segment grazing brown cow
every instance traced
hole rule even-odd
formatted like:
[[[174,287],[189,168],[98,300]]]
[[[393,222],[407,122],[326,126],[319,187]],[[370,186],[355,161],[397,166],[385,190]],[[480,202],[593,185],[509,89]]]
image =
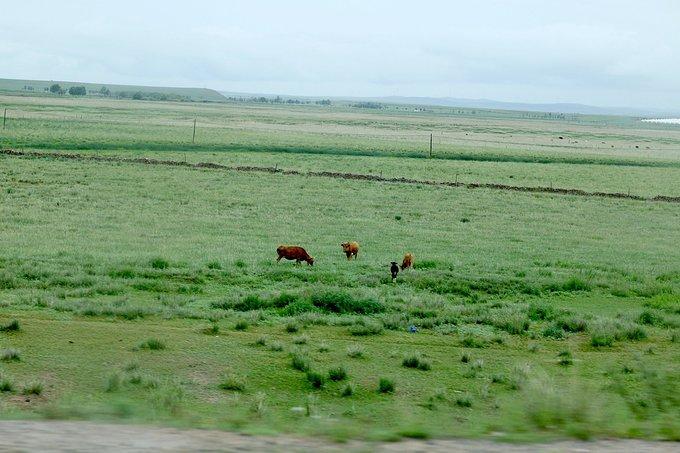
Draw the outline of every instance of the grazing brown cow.
[[[298,264],[303,261],[307,262],[311,266],[314,262],[314,258],[309,255],[304,248],[297,246],[286,246],[282,245],[277,248],[278,259],[277,257],[277,262],[284,258],[288,260],[295,260]]]
[[[412,253],[406,253],[404,256],[401,267],[402,271],[403,270],[412,266],[414,261],[414,257]]]
[[[356,260],[358,254],[359,248],[359,244],[356,242],[345,242],[341,244],[343,251],[346,255],[348,260],[352,260],[351,259],[353,255]]]

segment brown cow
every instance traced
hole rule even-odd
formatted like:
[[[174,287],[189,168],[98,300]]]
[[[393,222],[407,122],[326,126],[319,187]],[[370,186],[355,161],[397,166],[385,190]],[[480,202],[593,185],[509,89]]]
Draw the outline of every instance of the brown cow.
[[[295,260],[297,264],[301,263],[303,261],[307,262],[311,266],[314,262],[314,258],[309,255],[304,248],[297,246],[286,246],[282,245],[277,248],[278,259],[275,261],[279,262],[283,258],[290,260]]]
[[[345,242],[341,244],[343,251],[346,255],[348,260],[352,260],[351,259],[353,255],[356,260],[358,254],[359,248],[359,244],[356,242]]]
[[[406,253],[404,256],[401,267],[402,271],[403,270],[412,266],[414,261],[414,257],[412,253]]]

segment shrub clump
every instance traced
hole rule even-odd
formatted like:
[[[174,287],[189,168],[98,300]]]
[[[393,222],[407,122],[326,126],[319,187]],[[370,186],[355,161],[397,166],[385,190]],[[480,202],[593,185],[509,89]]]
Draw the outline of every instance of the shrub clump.
[[[545,320],[549,321],[555,319],[556,315],[554,308],[551,306],[546,304],[542,304],[532,303],[529,307],[527,314],[530,320],[536,321],[540,321]]]
[[[170,265],[169,261],[159,257],[158,257],[151,260],[150,264],[153,269],[166,269],[170,267]]]
[[[551,324],[544,329],[542,333],[543,337],[556,339],[559,340],[564,339],[565,336],[564,331],[562,328],[555,324]]]
[[[356,345],[352,345],[348,346],[347,351],[347,355],[352,358],[360,358],[364,357],[365,352],[361,345],[355,344]]]
[[[208,269],[215,270],[220,270],[222,269],[222,265],[219,261],[215,260],[208,262],[206,265]]]
[[[309,370],[306,375],[308,381],[314,388],[318,389],[322,388],[325,384],[325,378],[322,374],[315,371]]]
[[[341,391],[340,395],[343,397],[347,397],[352,396],[355,392],[356,391],[355,386],[351,383],[347,383],[343,388]]]
[[[20,330],[20,324],[18,320],[14,319],[7,324],[0,326],[0,331],[3,332],[15,332]]]
[[[121,378],[120,373],[116,372],[109,375],[106,380],[105,385],[105,392],[109,393],[118,391],[120,387],[121,383]]]
[[[418,354],[412,354],[412,355],[405,357],[402,362],[402,366],[408,368],[412,368],[424,371],[427,371],[431,369],[431,363]]]
[[[639,316],[637,321],[639,324],[653,326],[663,327],[667,326],[667,322],[665,318],[661,315],[654,312],[650,310],[644,310]]]
[[[283,345],[281,342],[277,341],[272,341],[269,345],[269,349],[272,351],[279,352],[283,350]]]
[[[383,327],[380,323],[373,321],[363,321],[353,325],[349,329],[349,333],[354,336],[365,336],[378,335],[383,332]]]
[[[162,341],[154,338],[150,338],[142,342],[138,345],[136,349],[145,350],[163,350],[167,347]]]
[[[0,354],[0,360],[3,361],[7,362],[12,361],[19,361],[21,360],[20,356],[20,352],[16,349],[10,348],[6,349],[4,349]]]
[[[241,319],[237,321],[234,326],[234,329],[238,331],[244,331],[248,329],[249,327],[249,322],[243,319]]]
[[[562,318],[556,321],[555,325],[565,331],[573,333],[584,332],[588,329],[588,324],[586,320],[582,318],[576,317],[571,317],[567,318]]]
[[[311,301],[314,306],[328,312],[343,314],[374,314],[383,312],[385,309],[382,303],[372,298],[357,298],[348,293],[341,291],[328,291],[321,293],[312,295]]]
[[[515,314],[508,316],[504,316],[499,319],[494,319],[492,323],[494,326],[513,335],[517,335],[521,334],[525,332],[529,329],[530,324],[529,320],[520,314]]]
[[[615,339],[615,335],[610,332],[603,330],[599,330],[592,333],[591,338],[591,345],[594,347],[612,347]]]
[[[291,365],[293,369],[304,372],[308,371],[311,367],[311,363],[308,357],[303,355],[299,353],[293,353],[291,357]]]
[[[455,403],[457,406],[466,408],[470,408],[472,405],[472,398],[468,395],[462,395],[458,397],[457,396]]]
[[[638,326],[631,326],[624,331],[624,334],[627,339],[633,341],[639,341],[647,338],[647,333],[642,327]]]
[[[233,308],[238,311],[250,311],[268,308],[270,305],[270,301],[263,299],[258,295],[249,295],[233,304]]]
[[[298,336],[293,339],[293,343],[299,345],[304,345],[308,343],[309,339],[310,338],[306,335],[302,335]]]
[[[220,329],[219,325],[216,323],[211,323],[211,325],[203,329],[202,332],[207,335],[216,335],[219,333]]]
[[[335,368],[331,368],[328,372],[329,379],[332,381],[341,381],[347,379],[347,373],[346,369],[342,366],[340,366]]]
[[[42,383],[38,382],[32,382],[23,387],[22,392],[23,395],[41,395],[43,391],[43,387]]]
[[[287,323],[285,327],[285,331],[289,333],[297,333],[300,329],[300,328],[299,324],[291,322],[289,323]]]
[[[474,348],[485,348],[489,345],[487,341],[481,338],[470,335],[466,335],[461,341],[460,344],[465,347]]]
[[[558,361],[559,364],[563,366],[568,366],[573,364],[573,360],[572,355],[570,351],[561,351],[558,355],[559,360]]]
[[[577,277],[573,276],[563,283],[560,289],[563,291],[573,292],[580,291],[591,291],[591,285],[587,282]]]
[[[491,382],[494,383],[499,384],[506,383],[507,381],[507,379],[505,375],[501,373],[496,373],[491,376]]]
[[[0,393],[6,393],[13,392],[14,390],[14,386],[12,382],[8,377],[0,375]]]
[[[226,376],[219,385],[219,388],[223,390],[240,392],[244,391],[245,387],[245,383],[239,376],[231,375]]]
[[[381,378],[379,379],[378,388],[378,392],[381,393],[394,393],[395,388],[395,384],[394,383],[391,379],[385,378]]]

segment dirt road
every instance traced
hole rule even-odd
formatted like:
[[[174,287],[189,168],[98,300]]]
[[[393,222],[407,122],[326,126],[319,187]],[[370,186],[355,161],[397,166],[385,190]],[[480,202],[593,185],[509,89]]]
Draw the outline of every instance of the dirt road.
[[[630,440],[603,440],[591,442],[564,441],[547,444],[506,444],[489,441],[465,440],[409,440],[392,443],[374,443],[355,441],[341,444],[315,439],[286,436],[250,436],[229,432],[209,430],[183,430],[168,428],[107,424],[88,422],[36,421],[0,421],[0,451],[20,452],[25,451],[86,452],[122,452],[161,451],[165,452],[214,451],[238,452],[257,451],[275,452],[316,451],[346,452],[350,451],[407,452],[517,452],[622,452],[629,451],[639,453],[680,452],[680,443],[671,443]]]

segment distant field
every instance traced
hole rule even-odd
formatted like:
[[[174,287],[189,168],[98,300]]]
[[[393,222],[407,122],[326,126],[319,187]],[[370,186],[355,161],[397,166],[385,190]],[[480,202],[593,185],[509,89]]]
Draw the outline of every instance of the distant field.
[[[199,104],[93,99],[27,98],[0,96],[0,104],[7,107],[9,119],[0,139],[1,147],[116,153],[206,161],[274,165],[284,168],[315,170],[366,172],[395,176],[534,186],[550,186],[646,195],[680,195],[680,127],[640,123],[628,118],[578,116],[567,120],[526,119],[521,112],[480,111],[434,108],[432,112],[416,113],[404,106],[376,112],[337,104],[331,107],[242,104]],[[429,159],[429,134],[434,133],[433,159]],[[196,139],[192,144],[194,118],[197,122]]]
[[[680,440],[680,383],[680,204],[605,198],[337,179],[308,176],[1,154],[0,169],[0,417],[94,419],[229,429],[254,433],[292,432],[333,438],[484,437],[505,440],[612,437]],[[521,113],[387,110],[373,112],[349,107],[165,103],[2,96],[10,117],[0,139],[2,147],[129,157],[139,157],[415,178],[574,188],[644,195],[680,195],[680,128],[645,124],[627,118],[583,117],[564,119],[523,118]],[[314,266],[274,262],[277,244],[302,244],[316,259]],[[409,250],[417,262],[392,284],[387,266]],[[346,239],[360,242],[359,259],[347,262],[339,246]],[[435,131],[434,157],[428,158],[429,131]],[[193,119],[199,120],[195,143],[191,144]]]

